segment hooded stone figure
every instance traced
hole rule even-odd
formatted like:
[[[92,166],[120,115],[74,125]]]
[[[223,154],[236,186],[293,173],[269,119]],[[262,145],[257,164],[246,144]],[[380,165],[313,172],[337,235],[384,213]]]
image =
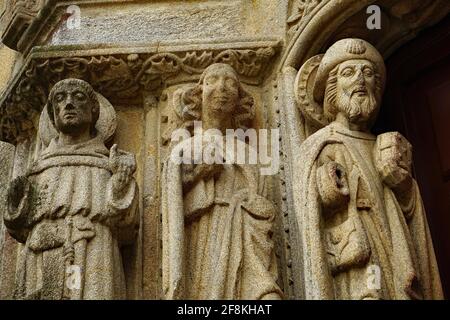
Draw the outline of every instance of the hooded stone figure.
[[[29,169],[26,175],[13,180],[9,190],[8,209],[4,216],[4,222],[10,234],[24,245],[19,255],[14,298],[19,299],[118,299],[126,297],[126,287],[120,247],[134,242],[139,220],[137,205],[137,185],[132,176],[136,167],[134,155],[118,150],[116,144],[109,151],[104,143],[114,132],[115,115],[113,107],[104,103],[100,104],[98,95],[87,82],[76,79],[66,79],[57,83],[51,90],[46,108],[41,115],[41,128],[52,126],[56,129],[54,137],[45,136],[49,131],[41,130],[41,140],[50,142]]]
[[[181,94],[181,105],[177,106],[178,114],[183,120],[185,128],[191,128],[194,120],[202,120],[202,132],[196,133],[176,145],[164,165],[162,189],[163,259],[163,290],[166,299],[280,299],[282,294],[276,282],[277,268],[274,251],[273,226],[276,212],[274,206],[264,195],[265,191],[264,177],[259,174],[258,165],[234,162],[234,154],[230,154],[224,149],[227,129],[247,128],[254,115],[254,105],[252,97],[243,89],[233,68],[225,64],[213,64],[204,71],[198,84]],[[231,141],[237,144],[237,149],[248,154],[250,146],[233,135]],[[214,158],[219,161],[209,161],[201,150],[215,150]],[[183,157],[188,162],[175,161],[180,150],[184,151]],[[194,148],[194,156],[184,156]]]
[[[385,68],[383,58],[371,44],[359,39],[345,39],[337,42],[329,48],[325,54],[313,57],[302,66],[296,81],[297,99],[301,110],[308,119],[317,125],[324,127],[306,139],[301,146],[294,170],[294,195],[295,212],[300,232],[300,245],[303,267],[304,294],[306,299],[443,299],[439,274],[425,212],[417,184],[411,175],[411,146],[405,138],[398,133],[392,132],[374,136],[369,131],[379,109],[385,82]]]

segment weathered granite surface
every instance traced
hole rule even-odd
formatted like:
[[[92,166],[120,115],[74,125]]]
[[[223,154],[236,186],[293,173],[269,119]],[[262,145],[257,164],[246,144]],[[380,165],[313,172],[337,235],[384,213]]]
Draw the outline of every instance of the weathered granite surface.
[[[301,235],[299,241],[303,254],[304,286],[306,299],[442,299],[443,295],[438,268],[424,208],[416,181],[412,178],[412,146],[399,132],[389,132],[376,136],[369,132],[379,110],[385,84],[386,74],[383,58],[371,44],[361,39],[343,39],[332,45],[325,54],[312,57],[304,65],[299,72],[296,83],[296,96],[303,112],[309,119],[324,127],[308,137],[301,146],[293,168],[296,183],[293,188],[296,217]]]
[[[381,298],[385,299],[440,298],[439,278],[419,192],[410,172],[412,148],[404,138],[393,132],[363,140],[382,100],[383,61],[420,31],[437,23],[450,12],[448,0],[355,1],[351,0],[174,0],[152,1],[130,0],[0,0],[0,103],[0,171],[0,298],[88,299],[241,298],[299,299],[328,298],[338,299]],[[193,122],[199,120],[209,129],[233,129],[278,130],[277,143],[269,139],[269,146],[279,161],[275,174],[264,175],[252,165],[174,164],[167,160],[175,146],[171,138],[176,129],[186,129],[191,135],[187,142],[200,140],[192,130]],[[81,107],[67,114],[67,121],[91,122],[91,126],[79,125],[83,134],[56,130],[47,111],[61,83],[73,101],[66,102],[64,107]],[[354,64],[365,83],[352,104],[339,94],[353,85],[339,75],[339,63]],[[367,6],[380,5],[382,29],[367,30]],[[77,287],[72,266],[81,266],[103,281],[104,288],[84,277]],[[375,265],[382,269],[381,289],[367,289],[367,273]],[[94,106],[97,99],[101,108],[98,122],[81,106]],[[346,38],[360,38],[368,42],[350,41],[349,49],[332,46]],[[126,220],[96,218],[113,211]],[[342,143],[338,146],[322,146],[330,137]],[[340,238],[348,235],[350,245],[346,254]],[[50,191],[48,197],[36,195],[33,188]],[[219,147],[214,133],[206,145]],[[354,160],[351,152],[361,153],[364,159]],[[317,201],[311,200],[309,191],[317,193]],[[342,48],[332,52],[322,58],[329,48]],[[312,181],[302,176],[314,171]],[[249,150],[248,138],[240,144]],[[79,79],[69,86],[65,79]],[[379,217],[373,224],[367,215]]]

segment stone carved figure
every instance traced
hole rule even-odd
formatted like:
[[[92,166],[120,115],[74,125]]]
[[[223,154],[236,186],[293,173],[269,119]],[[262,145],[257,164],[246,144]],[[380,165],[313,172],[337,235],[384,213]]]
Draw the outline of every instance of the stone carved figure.
[[[120,246],[134,243],[139,221],[137,206],[138,190],[133,175],[136,168],[134,155],[117,149],[116,144],[109,151],[104,143],[115,131],[115,116],[113,107],[86,82],[78,79],[67,79],[59,82],[53,87],[49,95],[48,103],[41,116],[40,128],[54,125],[55,130],[42,130],[40,139],[48,144],[26,174],[13,180],[8,194],[8,210],[4,217],[4,222],[10,234],[24,245],[19,257],[16,279],[15,298],[20,299],[118,299],[126,297],[125,277],[121,257]],[[50,139],[48,133],[53,131],[57,134]]]
[[[375,48],[367,42],[359,39],[345,39],[337,42],[329,48],[325,54],[313,57],[303,65],[296,79],[296,94],[300,109],[309,120],[324,127],[306,139],[296,160],[294,193],[295,197],[296,216],[301,234],[300,239],[304,273],[305,299],[439,299],[443,297],[439,274],[424,208],[416,181],[411,177],[411,146],[405,138],[395,131],[375,136],[368,132],[379,110],[385,82],[385,67],[383,59]]]
[[[177,164],[170,156],[165,162],[162,182],[163,250],[163,290],[166,299],[279,299],[283,296],[276,282],[277,272],[272,235],[275,212],[274,206],[264,195],[264,179],[259,174],[258,165],[240,164],[220,164],[220,161],[208,164],[191,157],[192,162]],[[229,156],[222,147],[218,148],[214,144],[225,139],[226,129],[247,128],[254,115],[254,100],[242,87],[234,69],[226,64],[217,63],[210,66],[204,71],[198,84],[184,92],[181,97],[181,105],[178,109],[179,115],[185,122],[184,128],[190,127],[195,120],[201,120],[204,133],[189,137],[176,146],[188,151],[193,146],[203,146],[203,150],[214,149],[216,159],[224,160]],[[250,146],[234,137],[234,142],[244,144],[247,151]]]

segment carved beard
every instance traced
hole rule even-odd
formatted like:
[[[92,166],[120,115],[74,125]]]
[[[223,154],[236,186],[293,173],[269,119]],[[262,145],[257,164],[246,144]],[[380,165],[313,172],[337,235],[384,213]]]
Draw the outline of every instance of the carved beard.
[[[344,91],[338,91],[336,95],[336,106],[338,110],[344,112],[347,116],[350,122],[357,123],[366,122],[372,118],[374,114],[378,107],[378,100],[375,93],[371,90],[369,88],[365,88],[367,93],[363,96],[360,96],[352,90],[352,92]]]

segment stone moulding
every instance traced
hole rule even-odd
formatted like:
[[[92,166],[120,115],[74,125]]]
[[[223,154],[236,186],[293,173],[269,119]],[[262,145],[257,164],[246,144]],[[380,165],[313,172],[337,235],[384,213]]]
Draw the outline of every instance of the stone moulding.
[[[288,33],[287,35],[289,39],[296,34],[303,20],[307,19],[308,15],[313,14],[315,10],[323,0],[293,0],[291,8],[287,21],[288,29]]]
[[[6,9],[2,14],[0,11],[0,36],[3,43],[12,49],[18,51],[26,56],[37,46],[49,44],[61,26],[71,15],[67,12],[67,8],[72,5],[79,6],[82,10],[90,8],[114,6],[118,5],[120,1],[114,0],[6,0]],[[127,6],[138,5],[142,4],[146,5],[159,4],[167,1],[155,1],[128,0],[122,1],[126,12]],[[244,4],[248,1],[235,0],[231,1],[223,0],[221,1],[211,1],[212,4],[227,4],[236,3],[235,9],[238,11],[242,10],[246,7],[239,5]],[[183,3],[195,6],[197,1],[171,1],[178,4]],[[253,39],[254,42],[257,37],[251,32],[245,34]],[[212,39],[206,34],[202,39],[209,42]],[[198,1],[202,8],[205,6],[204,0]],[[223,39],[229,39],[233,36],[226,34]],[[132,43],[140,45],[139,40],[132,40]],[[167,7],[170,12],[171,2],[167,2]],[[240,37],[243,34],[236,32],[234,36]],[[127,43],[130,39],[126,38],[121,41]],[[82,44],[93,39],[87,38]],[[144,41],[153,41],[152,37]],[[158,40],[164,41],[168,39],[163,38]],[[106,43],[115,43],[114,38],[112,41]],[[102,47],[104,42],[100,40]],[[260,34],[260,36],[265,36],[265,34]],[[187,37],[181,37],[182,40]],[[210,32],[214,34],[214,30]]]
[[[0,17],[0,23],[5,26],[1,33],[2,42],[9,47],[15,50],[17,50],[20,45],[22,38],[29,28],[33,21],[38,15],[40,11],[46,3],[46,0],[9,0],[7,2],[6,9]]]
[[[182,48],[157,46],[154,50],[143,51],[139,48],[113,49],[71,50],[65,47],[59,52],[57,47],[50,50],[43,47],[37,48],[29,55],[22,69],[6,89],[4,96],[0,103],[0,140],[14,144],[23,139],[32,136],[36,126],[36,120],[46,102],[49,90],[58,81],[70,77],[86,80],[100,93],[114,103],[140,104],[143,91],[158,93],[163,86],[197,80],[207,66],[219,62],[230,64],[238,73],[242,82],[253,85],[261,84],[280,46],[279,41],[262,41],[237,45],[230,44],[226,46],[216,44],[186,50],[186,45]]]
[[[353,30],[353,33],[364,31],[359,37],[368,39],[375,33],[379,32],[379,39],[374,44],[386,59],[397,48],[412,38],[421,30],[436,23],[450,11],[450,4],[448,0],[433,0],[415,1],[401,0],[397,1],[387,0],[331,0],[325,1],[307,0],[299,2],[308,10],[299,15],[293,15],[287,22],[290,29],[288,42],[280,63],[278,71],[288,66],[294,67],[298,70],[307,59],[328,47],[330,43],[339,39],[333,39],[355,14],[362,13],[366,15],[366,8],[373,4],[377,4],[386,15],[390,22],[395,22],[396,28],[389,24],[379,30],[368,30],[365,22],[358,26],[360,30]]]
[[[298,69],[307,58],[320,51],[321,47],[325,41],[324,38],[328,38],[339,25],[343,23],[346,19],[371,3],[374,0],[344,0],[342,1],[330,0],[328,1],[322,1],[316,4],[309,14],[304,16],[297,21],[284,55],[280,67],[291,66]]]

